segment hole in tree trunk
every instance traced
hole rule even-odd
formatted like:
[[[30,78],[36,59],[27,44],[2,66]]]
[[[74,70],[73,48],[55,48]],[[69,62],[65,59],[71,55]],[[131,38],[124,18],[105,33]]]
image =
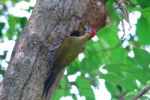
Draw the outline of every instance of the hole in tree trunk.
[[[77,36],[75,37],[81,36],[81,33],[78,31],[73,31],[71,34],[71,36]]]

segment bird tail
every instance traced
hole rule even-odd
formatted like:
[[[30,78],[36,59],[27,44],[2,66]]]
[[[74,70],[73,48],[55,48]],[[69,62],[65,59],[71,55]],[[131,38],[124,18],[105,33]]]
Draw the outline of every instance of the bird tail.
[[[56,66],[52,66],[54,67],[50,70],[52,71],[48,73],[48,76],[45,82],[43,92],[43,96],[47,97],[48,95],[48,93],[50,89],[56,80],[57,77],[59,73],[59,70],[56,69]]]

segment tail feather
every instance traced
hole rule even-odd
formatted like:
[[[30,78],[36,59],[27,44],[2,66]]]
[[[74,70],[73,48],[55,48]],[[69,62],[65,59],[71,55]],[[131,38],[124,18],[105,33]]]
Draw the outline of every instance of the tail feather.
[[[58,75],[57,71],[54,70],[56,69],[51,69],[51,71],[48,76],[45,82],[43,92],[43,96],[47,97],[48,93],[50,89],[54,83],[57,77],[57,73]]]

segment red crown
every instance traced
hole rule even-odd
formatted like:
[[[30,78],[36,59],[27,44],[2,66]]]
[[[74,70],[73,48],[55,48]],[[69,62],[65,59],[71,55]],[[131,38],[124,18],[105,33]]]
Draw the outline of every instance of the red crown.
[[[94,37],[96,34],[96,30],[97,29],[93,28],[91,30],[91,37]]]

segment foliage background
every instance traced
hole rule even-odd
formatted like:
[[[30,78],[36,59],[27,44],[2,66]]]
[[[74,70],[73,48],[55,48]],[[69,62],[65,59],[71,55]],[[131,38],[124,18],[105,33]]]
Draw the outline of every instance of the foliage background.
[[[134,17],[138,18],[137,23],[132,23],[132,28],[136,29],[131,32],[128,24],[124,24],[125,30],[125,35],[123,36],[123,30],[121,22],[123,21],[126,23],[124,19],[125,17],[123,13],[119,9],[114,7],[116,4],[114,0],[107,0],[106,5],[110,14],[111,19],[111,23],[107,26],[97,32],[97,37],[94,37],[93,41],[89,41],[84,52],[80,54],[78,58],[71,64],[67,67],[65,72],[60,84],[53,97],[53,100],[59,100],[63,96],[69,96],[76,100],[78,96],[82,96],[88,100],[95,100],[95,96],[93,88],[97,89],[100,88],[99,79],[105,79],[105,85],[107,89],[111,94],[111,100],[117,100],[123,96],[126,100],[131,100],[131,97],[137,94],[145,86],[149,85],[150,81],[150,38],[150,1],[146,0],[131,0],[129,4],[126,7],[130,14],[140,13],[140,17]],[[21,0],[0,0],[0,44],[2,44],[8,41],[15,41],[20,34],[28,19],[28,16],[19,16],[12,14],[10,8],[15,7]],[[0,45],[0,71],[1,77],[5,74],[6,66],[9,60],[5,59],[8,57],[8,50],[1,49],[3,45]],[[21,9],[31,14],[33,6],[28,3],[28,7]],[[140,100],[149,100],[150,94],[148,91]],[[73,92],[71,91],[74,86],[79,92]],[[69,79],[70,76],[72,76],[76,79],[73,80]],[[23,0],[28,2],[31,0]],[[130,18],[131,22],[134,20]]]

